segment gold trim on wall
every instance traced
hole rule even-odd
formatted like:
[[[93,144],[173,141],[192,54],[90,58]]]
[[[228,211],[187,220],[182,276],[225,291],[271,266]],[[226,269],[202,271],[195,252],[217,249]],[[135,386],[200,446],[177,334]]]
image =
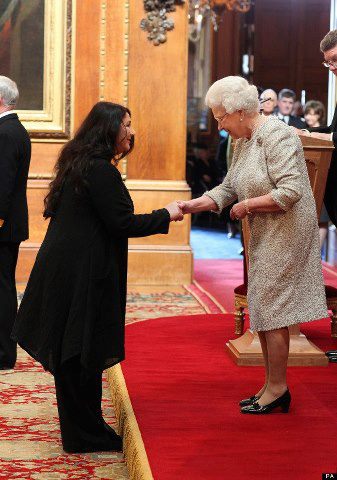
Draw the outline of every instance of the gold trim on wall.
[[[100,35],[100,64],[99,87],[99,97],[100,101],[105,100],[105,76],[106,54],[106,23],[107,17],[106,19],[107,2],[106,0],[102,0],[101,7]]]
[[[124,6],[124,14],[125,12],[124,21],[124,79],[123,83],[124,89],[124,96],[123,94],[124,105],[127,106],[128,104],[128,100],[129,78],[129,36],[130,30],[129,32],[130,24],[130,7],[129,0],[126,0]]]
[[[189,192],[190,188],[185,180],[146,180],[142,179],[140,180],[134,179],[126,180],[126,185],[129,190],[136,191],[154,191],[169,192],[173,191],[184,192]]]
[[[124,29],[123,33],[124,39],[124,50],[123,52],[124,56],[123,79],[123,97],[124,105],[128,107],[129,95],[129,46],[130,24],[130,5],[129,0],[126,0],[124,6]],[[120,161],[120,167],[123,179],[127,179],[127,157],[126,157]]]
[[[101,0],[100,6],[101,10],[100,17],[100,33],[99,84],[99,101],[110,100],[108,80],[106,78],[106,72],[110,70],[107,66],[107,62],[113,62],[112,53],[107,46],[107,42],[111,41],[109,37],[108,23],[110,10],[114,8],[114,0]],[[129,28],[130,2],[129,0],[125,0],[122,6],[118,6],[119,11],[121,12],[121,19],[123,23],[123,29],[122,33],[123,37],[123,52],[119,53],[123,55],[123,60],[122,93],[123,103],[126,107],[128,104],[129,72]],[[119,169],[124,180],[126,179],[127,171],[127,156],[119,162]],[[111,55],[108,59],[107,56]]]
[[[45,0],[44,48],[43,106],[43,110],[18,110],[17,112],[22,122],[33,138],[54,140],[56,139],[69,139],[71,127],[71,94],[72,50],[72,28],[74,20],[72,5],[73,0]]]

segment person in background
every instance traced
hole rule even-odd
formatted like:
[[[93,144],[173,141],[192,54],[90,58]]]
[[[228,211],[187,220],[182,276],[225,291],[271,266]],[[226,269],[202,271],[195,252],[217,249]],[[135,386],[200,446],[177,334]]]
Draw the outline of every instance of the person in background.
[[[220,142],[219,140],[216,156],[216,163],[221,173],[221,178],[220,176],[219,181],[223,181],[229,169],[231,160],[232,140],[227,131],[223,129],[219,131]],[[231,206],[227,206],[223,211],[219,217],[223,220],[226,225],[228,239],[235,238],[238,233],[240,233],[240,226],[239,221],[230,219],[230,212]]]
[[[0,75],[0,370],[8,370],[14,368],[17,356],[17,344],[10,337],[17,310],[17,296],[15,278],[15,273],[20,243],[28,238],[28,228],[27,181],[31,155],[31,143],[27,132],[19,120],[17,114],[13,112],[19,98],[19,94],[16,83],[7,77]]]
[[[211,155],[209,149],[207,145],[203,143],[196,143],[194,146],[194,167],[195,189],[193,193],[198,194],[202,193],[212,188],[220,182],[221,178],[221,174],[214,159]]]
[[[273,115],[275,114],[275,110],[277,106],[277,96],[276,92],[272,89],[266,89],[261,93],[260,98],[261,107],[262,111],[265,116]]]
[[[337,227],[337,189],[336,187],[337,179],[337,107],[336,106],[332,121],[329,126],[325,126],[311,127],[305,130],[297,130],[297,134],[334,142],[333,143],[335,148],[333,153],[327,180],[324,202],[331,220]],[[324,57],[323,66],[331,71],[337,77],[337,30],[332,30],[323,38],[320,44],[320,49]]]
[[[187,137],[186,150],[186,181],[191,189],[191,191],[194,187],[194,165],[195,161],[193,151],[193,144],[190,137],[191,137],[189,133]]]
[[[206,191],[214,187],[222,178],[221,174],[213,157],[212,157],[207,144],[201,142],[192,143],[193,151],[193,156],[189,158],[187,164],[189,176],[189,183],[192,193],[192,199],[199,196]],[[211,222],[212,218],[208,212],[193,215],[192,224],[202,226],[209,226]]]
[[[218,143],[219,141],[217,148],[215,158],[215,162],[222,180],[226,175],[228,170],[227,151],[229,147],[230,139],[228,133],[224,130],[219,131]]]
[[[337,226],[337,187],[336,189],[337,180],[337,106],[336,106],[331,124],[326,127],[310,127],[307,131],[297,130],[298,135],[303,135],[310,136],[324,140],[332,141],[335,147],[333,152],[327,180],[324,201],[329,217],[335,226]],[[320,44],[320,49],[323,54],[324,60],[321,64],[335,76],[337,76],[337,30],[331,30],[325,35]],[[337,350],[326,352],[331,362],[332,361],[337,362]]]
[[[304,111],[304,117],[306,124],[308,128],[325,127],[326,117],[325,108],[322,102],[315,100],[310,100],[305,104]]]
[[[291,111],[292,116],[299,118],[304,122],[304,109],[302,104],[300,101],[296,100],[293,107],[292,112]]]
[[[280,91],[278,95],[278,106],[277,117],[288,125],[300,129],[305,128],[305,123],[298,117],[292,115],[292,111],[294,107],[296,96],[295,91],[285,88]]]
[[[314,128],[319,128],[325,126],[325,108],[322,102],[315,100],[310,100],[305,104],[304,111],[304,117],[306,124],[309,129]],[[322,249],[328,233],[328,226],[330,219],[326,208],[324,202],[323,203],[319,221],[320,245]]]
[[[135,131],[131,125],[131,111],[124,106],[108,102],[98,102],[91,110],[74,136],[62,149],[55,167],[55,176],[45,200],[44,217],[50,219],[46,235],[36,258],[15,322],[12,335],[15,340],[54,377],[63,448],[66,452],[75,453],[115,450],[122,450],[122,440],[102,418],[102,371],[120,362],[126,357],[124,345],[128,246],[128,238],[168,233],[170,221],[182,220],[183,216],[176,202],[147,214],[135,214],[133,202],[117,168],[118,162],[133,149]]]

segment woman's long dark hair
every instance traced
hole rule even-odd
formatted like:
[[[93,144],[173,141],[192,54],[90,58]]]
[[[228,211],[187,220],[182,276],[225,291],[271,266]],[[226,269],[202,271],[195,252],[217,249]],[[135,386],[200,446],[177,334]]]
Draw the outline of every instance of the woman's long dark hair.
[[[77,194],[83,192],[86,184],[85,176],[90,168],[97,159],[103,159],[109,162],[117,156],[117,140],[123,118],[127,113],[131,116],[129,109],[121,105],[109,102],[102,101],[96,103],[83,122],[76,133],[73,139],[68,142],[61,151],[54,169],[55,177],[49,186],[49,192],[44,200],[44,217],[47,218],[54,216],[58,206],[63,186],[66,179],[72,183]],[[130,150],[119,156],[118,161],[131,151],[132,145]]]

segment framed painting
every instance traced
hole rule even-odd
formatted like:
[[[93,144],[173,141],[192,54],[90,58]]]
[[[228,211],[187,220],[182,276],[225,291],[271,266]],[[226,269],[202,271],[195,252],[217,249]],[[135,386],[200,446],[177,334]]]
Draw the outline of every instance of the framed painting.
[[[17,83],[20,96],[16,110],[21,120],[33,138],[54,140],[70,138],[71,79],[72,19],[72,0],[0,0],[0,74],[10,77]]]

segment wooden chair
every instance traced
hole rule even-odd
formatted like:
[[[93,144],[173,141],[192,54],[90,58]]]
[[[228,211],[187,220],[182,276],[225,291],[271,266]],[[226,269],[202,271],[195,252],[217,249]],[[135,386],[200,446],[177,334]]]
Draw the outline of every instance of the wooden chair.
[[[301,137],[308,173],[316,204],[317,214],[319,218],[323,200],[327,176],[330,164],[333,147],[332,142],[326,142],[308,137]],[[248,222],[245,218],[243,222],[244,256],[244,283],[234,288],[235,328],[235,335],[242,335],[244,331],[245,311],[248,307],[247,298],[247,268],[249,260],[247,254],[250,234]],[[332,312],[330,316],[331,320],[331,337],[337,337],[337,288],[329,285],[325,285],[325,290],[328,309]]]

